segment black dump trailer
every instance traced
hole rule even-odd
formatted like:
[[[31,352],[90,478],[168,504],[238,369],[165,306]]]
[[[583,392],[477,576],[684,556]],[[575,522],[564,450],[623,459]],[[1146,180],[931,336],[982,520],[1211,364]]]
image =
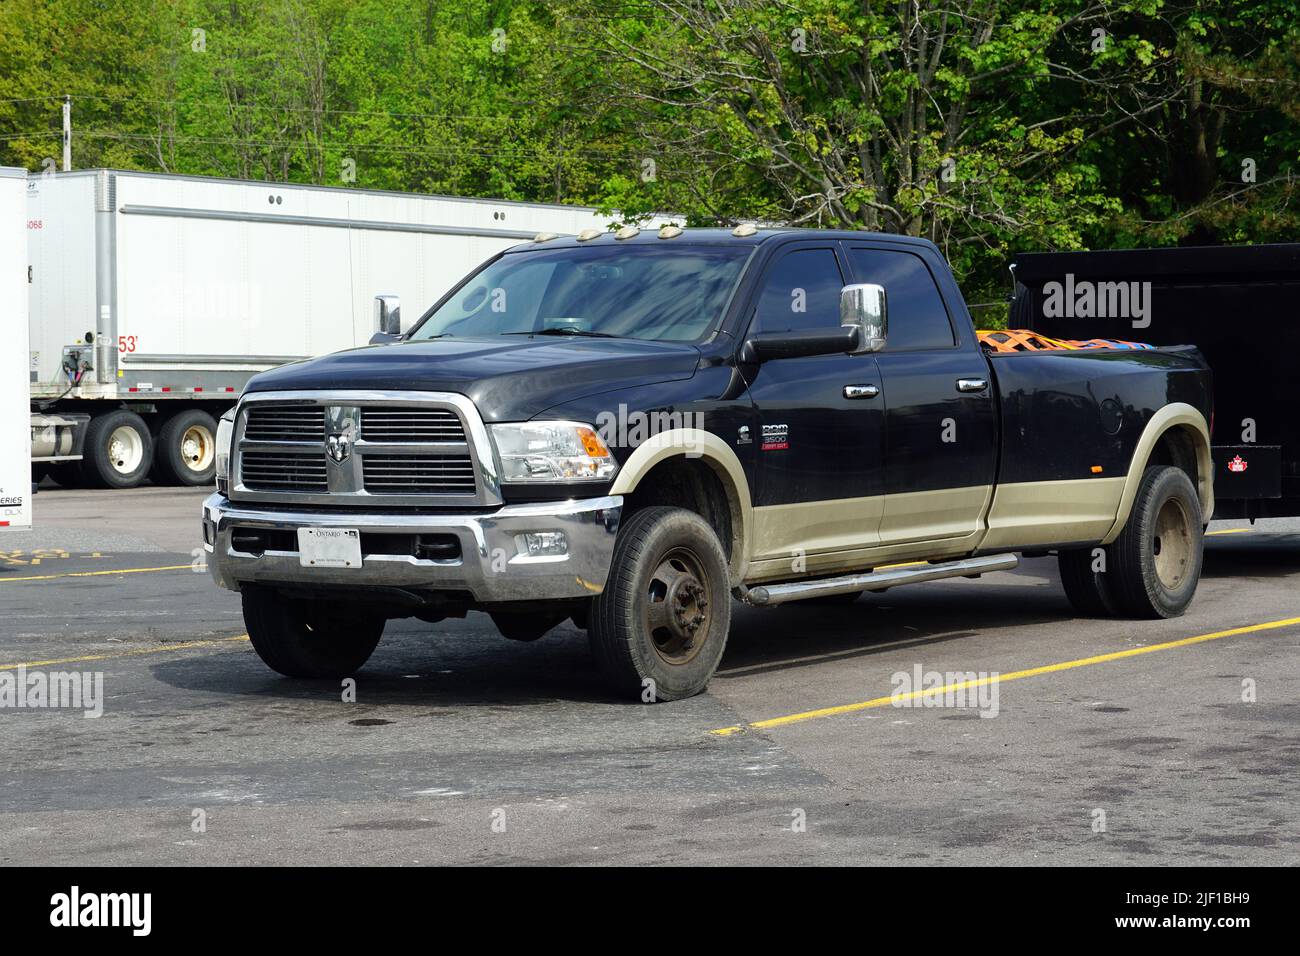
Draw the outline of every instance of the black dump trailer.
[[[1214,374],[1213,456],[1215,469],[1216,518],[1254,518],[1300,515],[1300,244],[1022,254],[1012,266],[1016,284],[1009,325],[1059,339],[1119,339],[1157,345],[1192,344],[1200,348]]]

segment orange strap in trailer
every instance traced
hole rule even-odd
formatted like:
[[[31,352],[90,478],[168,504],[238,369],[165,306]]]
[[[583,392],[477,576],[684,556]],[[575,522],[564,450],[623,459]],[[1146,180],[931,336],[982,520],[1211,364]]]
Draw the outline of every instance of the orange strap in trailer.
[[[987,351],[997,353],[1109,349],[1128,350],[1139,350],[1152,349],[1151,345],[1126,341],[1096,338],[1087,340],[1068,340],[1051,338],[1028,330],[977,330],[977,336],[981,344]]]

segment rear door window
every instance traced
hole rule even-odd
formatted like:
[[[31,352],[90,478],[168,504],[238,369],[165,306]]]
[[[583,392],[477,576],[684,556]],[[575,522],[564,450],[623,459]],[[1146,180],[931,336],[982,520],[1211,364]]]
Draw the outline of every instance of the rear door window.
[[[855,274],[855,281],[883,285],[886,290],[888,313],[888,329],[886,351],[902,351],[953,347],[955,343],[951,322],[933,276],[921,258],[908,252],[859,247],[849,249],[848,257]]]

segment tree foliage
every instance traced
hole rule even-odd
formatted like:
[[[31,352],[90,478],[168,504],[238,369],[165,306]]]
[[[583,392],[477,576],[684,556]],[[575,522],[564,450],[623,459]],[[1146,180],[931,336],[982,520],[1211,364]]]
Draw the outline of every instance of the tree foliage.
[[[59,159],[61,98],[73,99],[73,164],[599,205],[632,216],[668,209],[697,224],[752,219],[890,231],[930,237],[942,246],[976,297],[1005,290],[1003,266],[1011,254],[1024,249],[1277,240],[1296,235],[1296,165],[1300,152],[1300,22],[1294,0],[890,0],[0,0],[0,162],[38,170]]]

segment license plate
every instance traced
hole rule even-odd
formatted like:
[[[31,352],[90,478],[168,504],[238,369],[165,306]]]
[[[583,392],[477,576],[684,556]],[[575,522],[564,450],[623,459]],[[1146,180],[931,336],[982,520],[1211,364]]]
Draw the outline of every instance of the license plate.
[[[315,528],[301,528],[297,530],[300,565],[304,567],[345,568],[361,568],[362,560],[359,531],[355,529]]]

